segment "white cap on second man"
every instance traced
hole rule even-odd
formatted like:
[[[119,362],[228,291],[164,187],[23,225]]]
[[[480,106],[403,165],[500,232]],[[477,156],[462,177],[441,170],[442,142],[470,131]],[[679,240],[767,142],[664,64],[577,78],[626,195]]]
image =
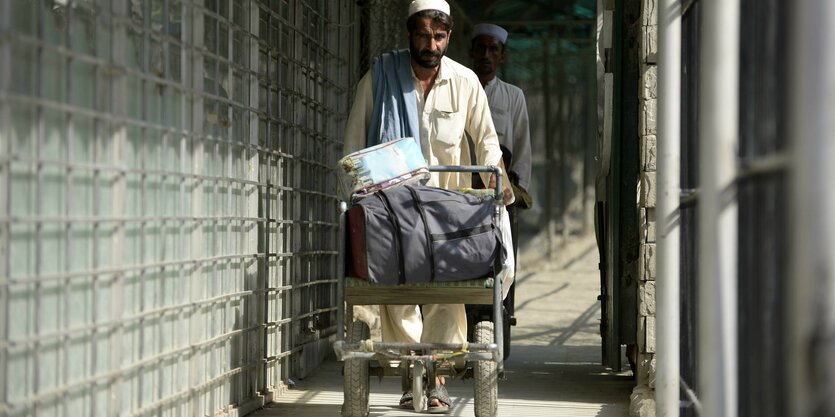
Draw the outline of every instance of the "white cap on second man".
[[[503,44],[506,44],[508,33],[505,29],[499,26],[494,24],[484,23],[479,23],[481,24],[476,24],[473,28],[472,38],[482,35],[486,35],[491,36],[495,38]]]
[[[450,7],[446,0],[415,0],[410,3],[408,11],[408,16],[411,16],[416,13],[425,10],[437,10],[442,12],[450,16]]]

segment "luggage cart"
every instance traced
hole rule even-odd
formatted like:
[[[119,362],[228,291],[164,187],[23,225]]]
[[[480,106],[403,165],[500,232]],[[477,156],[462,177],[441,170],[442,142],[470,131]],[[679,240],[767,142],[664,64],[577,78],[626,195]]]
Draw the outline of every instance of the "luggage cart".
[[[338,261],[337,310],[337,324],[347,324],[347,336],[343,325],[338,325],[334,349],[338,360],[344,361],[344,402],[342,408],[342,417],[366,417],[369,412],[370,376],[397,376],[401,377],[402,391],[412,391],[414,411],[424,411],[424,388],[430,390],[434,388],[436,376],[454,377],[472,376],[475,382],[474,391],[475,416],[480,417],[493,417],[497,415],[498,403],[498,379],[503,373],[503,359],[502,288],[498,278],[492,278],[446,283],[442,286],[431,283],[420,283],[400,285],[377,285],[345,276],[345,243],[347,202],[340,204],[340,236]],[[410,305],[415,304],[492,304],[494,322],[483,321],[476,324],[472,341],[465,343],[389,343],[371,342],[368,324],[353,320],[353,305]],[[498,166],[430,166],[430,172],[467,172],[492,173],[496,175],[495,197],[492,201],[494,222],[498,225],[501,205],[502,171]],[[449,356],[441,352],[453,351],[466,361],[466,372],[457,372]]]

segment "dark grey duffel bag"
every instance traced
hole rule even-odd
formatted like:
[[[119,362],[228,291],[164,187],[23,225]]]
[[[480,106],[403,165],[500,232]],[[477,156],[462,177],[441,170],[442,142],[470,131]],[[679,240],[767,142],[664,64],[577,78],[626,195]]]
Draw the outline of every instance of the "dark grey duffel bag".
[[[439,188],[419,185],[406,185],[378,192],[362,199],[348,211],[347,222],[349,235],[348,274],[378,284],[400,284],[408,282],[455,281],[474,279],[495,275],[500,267],[499,257],[503,252],[500,229],[494,222],[494,201],[492,197],[483,198]]]

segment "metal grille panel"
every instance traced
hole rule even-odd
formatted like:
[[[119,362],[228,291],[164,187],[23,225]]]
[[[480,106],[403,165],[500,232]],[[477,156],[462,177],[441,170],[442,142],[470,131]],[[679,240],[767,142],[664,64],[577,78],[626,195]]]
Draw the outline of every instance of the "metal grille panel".
[[[260,401],[258,395],[278,388],[286,378],[300,372],[302,346],[320,343],[333,328],[335,265],[335,181],[331,172],[341,147],[341,131],[355,79],[346,68],[355,68],[356,6],[351,2],[335,6],[326,1],[136,0],[107,1],[13,0],[0,3],[0,192],[4,198],[0,214],[0,371],[0,413],[12,416],[209,415],[236,407],[244,413]]]
[[[370,68],[372,58],[382,53],[397,49],[409,47],[406,36],[406,23],[408,6],[411,0],[364,0],[362,10],[363,33],[360,68],[363,73]]]

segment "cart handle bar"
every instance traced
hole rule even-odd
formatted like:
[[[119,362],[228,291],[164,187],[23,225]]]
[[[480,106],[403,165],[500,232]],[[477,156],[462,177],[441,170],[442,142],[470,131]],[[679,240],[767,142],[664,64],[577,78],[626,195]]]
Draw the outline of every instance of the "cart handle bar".
[[[429,172],[455,172],[459,173],[464,172],[478,173],[485,172],[489,172],[496,175],[496,179],[495,196],[497,201],[501,201],[502,195],[502,178],[503,174],[502,170],[499,166],[485,165],[433,165],[428,167]]]

